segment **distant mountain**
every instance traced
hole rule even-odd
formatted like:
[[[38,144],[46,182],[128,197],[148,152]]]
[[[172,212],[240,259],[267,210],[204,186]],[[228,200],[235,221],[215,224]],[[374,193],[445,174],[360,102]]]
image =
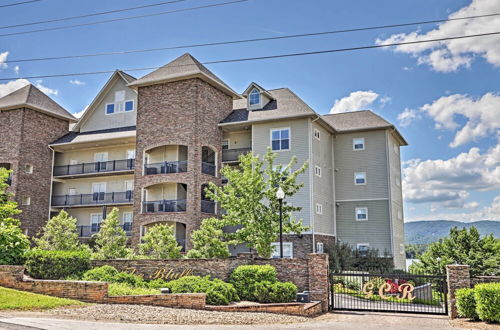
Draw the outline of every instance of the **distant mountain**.
[[[487,220],[472,222],[465,222],[442,220],[432,220],[427,221],[418,221],[405,223],[405,240],[406,244],[428,244],[436,241],[443,237],[447,236],[449,234],[450,228],[455,227],[464,228],[469,228],[473,226],[477,228],[481,235],[492,234],[497,238],[500,238],[500,221],[493,221]]]

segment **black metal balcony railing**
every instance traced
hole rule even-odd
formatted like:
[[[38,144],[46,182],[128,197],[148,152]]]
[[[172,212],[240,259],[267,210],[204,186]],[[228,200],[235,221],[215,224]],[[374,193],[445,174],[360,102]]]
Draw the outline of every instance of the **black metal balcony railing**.
[[[202,173],[210,175],[215,176],[216,172],[216,165],[211,163],[203,162],[202,163]]]
[[[214,214],[215,212],[215,202],[208,200],[201,200],[201,212],[205,213],[209,213]]]
[[[93,224],[89,226],[77,226],[77,230],[79,238],[80,237],[90,237],[98,232],[100,228],[100,224]],[[131,236],[132,232],[132,223],[126,223],[121,225],[121,229],[122,227],[126,233],[127,236]]]
[[[186,172],[187,170],[187,165],[188,165],[187,161],[173,161],[171,162],[166,162],[146,164],[144,166],[144,171],[146,175],[163,174],[175,173]]]
[[[147,213],[168,212],[186,212],[186,200],[161,200],[159,201],[143,201],[143,213]]]
[[[52,206],[62,206],[97,205],[117,204],[132,203],[133,201],[133,191],[124,191],[126,192],[98,193],[89,194],[67,195],[52,196]]]
[[[251,152],[251,148],[240,148],[236,149],[224,149],[222,152],[222,162],[231,162],[238,161],[240,155],[242,155]]]
[[[126,171],[130,171],[134,169],[135,163],[135,159],[127,159],[123,160],[116,160],[100,162],[85,163],[73,165],[54,166],[53,176],[79,175],[84,174],[91,174],[107,172]]]

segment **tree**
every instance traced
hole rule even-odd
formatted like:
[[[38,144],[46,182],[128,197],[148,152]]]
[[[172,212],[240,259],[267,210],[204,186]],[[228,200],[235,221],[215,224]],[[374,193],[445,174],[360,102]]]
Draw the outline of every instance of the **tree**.
[[[12,195],[6,192],[8,186],[5,182],[9,176],[10,171],[0,167],[0,264],[21,264],[23,261],[23,254],[29,249],[30,243],[26,235],[23,234],[20,225],[20,220],[12,218],[21,212],[17,207],[18,204],[8,198]]]
[[[271,256],[273,250],[272,243],[277,240],[279,232],[279,202],[276,196],[277,187],[282,187],[286,197],[283,201],[283,233],[300,233],[307,229],[302,225],[302,221],[294,218],[293,213],[302,209],[290,204],[286,199],[296,194],[304,183],[297,183],[297,176],[305,172],[307,163],[296,170],[291,170],[297,161],[295,156],[286,166],[278,165],[274,163],[276,156],[269,148],[262,160],[250,153],[239,157],[240,164],[236,167],[224,166],[220,173],[229,180],[225,186],[220,187],[210,182],[205,191],[208,198],[217,202],[226,212],[222,217],[224,226],[237,226],[238,228],[235,233],[227,234],[228,239],[237,243],[244,243],[251,248],[255,249],[260,256],[267,258]]]
[[[114,207],[101,224],[99,232],[95,235],[96,249],[96,253],[94,254],[94,258],[99,259],[110,259],[125,258],[131,255],[131,250],[126,247],[126,242],[127,240],[126,233],[120,225],[118,218],[118,209]]]
[[[335,243],[326,247],[326,250],[329,255],[329,265],[331,273],[336,273],[344,271],[358,270],[365,271],[388,272],[394,269],[393,259],[389,257],[387,253],[384,253],[384,257],[380,256],[379,250],[374,248],[369,248],[365,251],[361,252],[350,244],[346,242],[335,242]]]
[[[73,251],[82,249],[84,247],[80,244],[77,232],[77,219],[70,216],[65,210],[61,210],[58,215],[51,218],[43,228],[43,235],[39,238],[35,239],[35,243],[38,248],[45,250],[60,250]]]
[[[496,275],[500,274],[500,239],[495,239],[492,234],[481,237],[477,229],[472,226],[469,231],[466,228],[460,229],[456,227],[451,228],[449,236],[441,239],[437,242],[431,243],[426,251],[420,256],[420,260],[411,265],[410,269],[416,271],[434,274],[445,274],[446,270],[446,265],[456,263],[469,265],[471,276],[484,275]]]
[[[166,224],[158,224],[149,228],[143,238],[143,242],[139,246],[139,250],[140,254],[153,259],[174,259],[181,258],[181,246],[179,246],[175,238],[174,227]]]
[[[191,240],[193,245],[193,249],[189,250],[187,254],[187,258],[226,258],[230,256],[228,244],[224,237],[224,233],[222,229],[224,225],[222,220],[215,218],[205,218],[201,224],[200,229],[194,231],[191,235]]]

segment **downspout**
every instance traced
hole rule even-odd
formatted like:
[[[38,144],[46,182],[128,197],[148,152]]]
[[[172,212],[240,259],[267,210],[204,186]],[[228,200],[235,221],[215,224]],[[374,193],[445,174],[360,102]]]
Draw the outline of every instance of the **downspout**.
[[[49,198],[49,202],[48,219],[50,219],[51,210],[52,206],[52,202],[53,186],[53,182],[54,182],[53,178],[55,159],[55,151],[49,144],[48,148],[52,151],[52,159],[51,174],[50,191]]]
[[[317,114],[316,118],[309,122],[309,132],[308,136],[309,144],[309,157],[310,165],[309,163],[310,198],[310,213],[311,221],[312,243],[312,253],[316,253],[315,232],[315,218],[314,214],[315,214],[314,191],[314,185],[313,166],[313,162],[312,141],[312,129],[313,123],[320,118]]]

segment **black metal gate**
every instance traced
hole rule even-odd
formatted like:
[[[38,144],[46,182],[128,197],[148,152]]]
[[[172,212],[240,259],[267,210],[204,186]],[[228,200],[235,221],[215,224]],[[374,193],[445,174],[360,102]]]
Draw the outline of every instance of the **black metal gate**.
[[[428,275],[405,273],[397,274],[381,273],[361,271],[344,271],[340,273],[335,273],[330,276],[330,310],[374,311],[381,312],[390,312],[436,314],[448,314],[446,277],[442,275]]]

